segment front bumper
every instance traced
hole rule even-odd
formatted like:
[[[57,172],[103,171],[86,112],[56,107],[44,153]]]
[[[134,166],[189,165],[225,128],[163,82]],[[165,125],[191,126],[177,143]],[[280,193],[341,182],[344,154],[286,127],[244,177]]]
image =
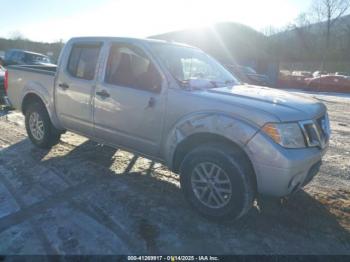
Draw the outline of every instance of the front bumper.
[[[311,181],[313,177],[317,174],[321,165],[322,157],[327,152],[328,144],[322,149],[316,147],[299,149],[286,149],[275,143],[271,139],[259,132],[247,145],[247,150],[255,171],[257,179],[257,187],[260,194],[275,196],[280,197],[288,195],[296,191]]]

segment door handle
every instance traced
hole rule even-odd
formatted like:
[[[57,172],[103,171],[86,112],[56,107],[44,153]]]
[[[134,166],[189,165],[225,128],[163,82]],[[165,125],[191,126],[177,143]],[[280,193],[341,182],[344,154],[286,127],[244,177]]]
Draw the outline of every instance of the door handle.
[[[60,83],[59,86],[60,87],[64,90],[68,89],[69,87],[70,86],[66,83]]]
[[[149,108],[150,108],[154,107],[156,103],[156,99],[154,97],[150,97],[149,102],[148,100],[148,104],[146,108],[146,109]]]
[[[107,91],[104,90],[96,92],[96,94],[102,98],[106,98],[110,97],[110,95]]]

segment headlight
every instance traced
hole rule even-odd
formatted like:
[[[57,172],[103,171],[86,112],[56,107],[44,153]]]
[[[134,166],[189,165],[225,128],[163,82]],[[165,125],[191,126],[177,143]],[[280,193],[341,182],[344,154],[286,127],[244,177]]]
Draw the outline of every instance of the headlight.
[[[261,129],[277,143],[284,147],[289,148],[302,148],[306,146],[305,143],[304,137],[298,123],[268,123]]]

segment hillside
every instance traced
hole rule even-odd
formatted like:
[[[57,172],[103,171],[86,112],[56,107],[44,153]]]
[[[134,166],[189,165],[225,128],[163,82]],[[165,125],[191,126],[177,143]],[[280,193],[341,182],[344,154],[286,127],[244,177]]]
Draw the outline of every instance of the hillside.
[[[268,65],[279,63],[295,63],[310,64],[303,69],[307,70],[312,70],[319,67],[322,61],[327,62],[333,70],[340,71],[345,70],[350,72],[350,14],[340,19],[333,29],[329,52],[325,51],[324,41],[325,23],[320,23],[312,24],[302,27],[293,27],[269,37],[247,26],[241,24],[230,22],[220,23],[207,28],[177,31],[151,36],[148,38],[162,39],[170,41],[182,42],[191,45],[199,47],[219,60],[224,63],[235,63],[251,65],[262,72],[269,71]],[[53,61],[57,60],[60,51],[64,42],[50,43],[33,42],[23,39],[10,40],[0,38],[0,50],[4,51],[11,48],[18,48],[46,54],[50,51],[53,55]]]
[[[328,52],[326,52],[325,39],[326,25],[324,22],[307,25],[299,28],[295,27],[289,30],[270,36],[269,43],[270,50],[273,50],[280,60],[285,61],[314,61],[318,62],[322,60],[330,62],[335,61],[339,62],[350,61],[350,15],[342,17],[332,28],[330,46]]]
[[[161,39],[171,41],[181,42],[198,47],[225,63],[231,63],[235,61],[240,62],[247,62],[259,60],[265,60],[269,58],[267,45],[268,41],[267,37],[251,28],[237,23],[220,23],[210,27],[193,30],[186,30],[173,32],[152,36],[149,38]]]

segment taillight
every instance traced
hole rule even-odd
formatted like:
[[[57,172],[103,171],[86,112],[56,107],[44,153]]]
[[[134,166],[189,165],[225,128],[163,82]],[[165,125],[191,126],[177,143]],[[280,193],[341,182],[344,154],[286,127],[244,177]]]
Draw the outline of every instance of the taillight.
[[[4,86],[5,92],[7,95],[8,87],[8,72],[6,69],[5,73],[4,82]]]

